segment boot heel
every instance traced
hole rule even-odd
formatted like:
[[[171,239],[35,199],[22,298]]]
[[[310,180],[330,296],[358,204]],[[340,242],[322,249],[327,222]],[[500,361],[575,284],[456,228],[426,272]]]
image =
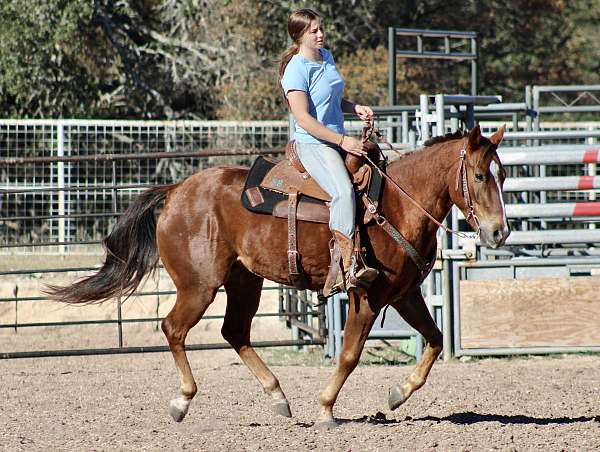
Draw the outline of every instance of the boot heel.
[[[379,274],[379,270],[372,268],[368,267],[366,268],[362,268],[357,271],[356,275],[356,279],[360,281],[361,282],[371,283],[377,278]]]

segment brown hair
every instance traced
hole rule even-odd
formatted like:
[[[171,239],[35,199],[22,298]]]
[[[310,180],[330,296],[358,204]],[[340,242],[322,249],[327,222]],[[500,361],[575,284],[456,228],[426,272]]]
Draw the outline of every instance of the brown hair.
[[[281,56],[279,63],[279,80],[281,81],[288,63],[293,56],[298,53],[300,40],[309,27],[312,21],[320,19],[320,15],[312,9],[299,9],[291,13],[288,19],[288,33],[292,41],[292,43]]]

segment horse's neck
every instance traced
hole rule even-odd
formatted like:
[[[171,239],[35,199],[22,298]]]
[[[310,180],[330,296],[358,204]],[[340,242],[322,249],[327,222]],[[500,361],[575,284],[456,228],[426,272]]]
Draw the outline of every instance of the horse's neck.
[[[458,161],[460,142],[454,141],[449,141],[415,152],[390,164],[388,168],[388,175],[401,187],[409,193],[416,202],[439,221],[444,219],[452,206],[451,197],[449,191],[449,182],[451,175],[456,172]],[[409,207],[413,212],[412,204],[396,189],[386,184],[386,189],[384,197],[388,197],[385,203],[384,211],[388,216],[393,215],[401,218],[404,209],[399,206]],[[428,223],[437,230],[437,226],[422,213],[423,223]]]

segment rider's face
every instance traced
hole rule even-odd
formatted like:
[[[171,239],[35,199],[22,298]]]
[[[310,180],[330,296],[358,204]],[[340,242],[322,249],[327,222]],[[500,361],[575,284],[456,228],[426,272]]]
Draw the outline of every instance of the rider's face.
[[[301,39],[301,44],[312,49],[319,49],[323,47],[325,42],[325,36],[321,22],[318,20],[312,20],[310,26],[304,34]]]

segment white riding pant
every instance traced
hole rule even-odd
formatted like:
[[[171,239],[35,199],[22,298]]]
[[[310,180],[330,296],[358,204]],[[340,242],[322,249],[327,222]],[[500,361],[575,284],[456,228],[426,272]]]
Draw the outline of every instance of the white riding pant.
[[[309,174],[332,199],[331,204],[329,225],[330,229],[338,231],[350,238],[354,236],[355,216],[355,199],[354,190],[344,163],[341,153],[334,147],[324,144],[300,143],[296,141],[296,151],[302,164]]]

